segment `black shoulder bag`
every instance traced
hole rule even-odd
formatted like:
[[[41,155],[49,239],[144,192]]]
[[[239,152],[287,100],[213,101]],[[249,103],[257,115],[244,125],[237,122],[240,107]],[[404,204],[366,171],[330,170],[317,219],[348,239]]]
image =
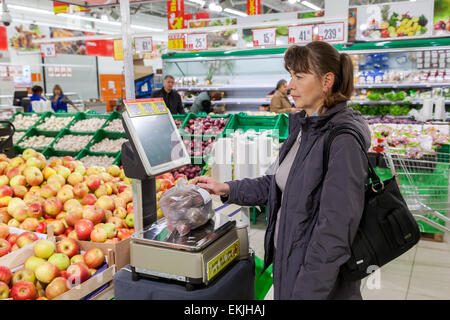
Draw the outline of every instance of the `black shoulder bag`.
[[[334,138],[341,134],[350,134],[356,138],[367,159],[369,167],[369,176],[372,182],[366,187],[364,209],[357,233],[351,245],[351,258],[342,266],[340,271],[344,278],[352,281],[361,280],[372,272],[406,252],[420,240],[420,231],[418,226],[399,190],[395,177],[381,182],[369,161],[363,142],[364,140],[360,132],[348,127],[336,127],[330,133],[324,149],[324,177],[327,171],[331,144]]]

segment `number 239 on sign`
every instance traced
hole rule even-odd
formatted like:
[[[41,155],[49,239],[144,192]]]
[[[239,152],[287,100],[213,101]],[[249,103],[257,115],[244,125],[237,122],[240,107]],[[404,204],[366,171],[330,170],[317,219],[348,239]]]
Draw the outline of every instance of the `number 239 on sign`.
[[[276,32],[277,34],[276,28],[262,28],[260,29],[254,29],[252,30],[253,36],[253,46],[257,46],[274,45],[276,44]]]
[[[338,22],[336,23],[326,23],[318,24],[318,40],[322,41],[331,42],[344,41],[344,34],[345,30],[344,26],[344,22]]]

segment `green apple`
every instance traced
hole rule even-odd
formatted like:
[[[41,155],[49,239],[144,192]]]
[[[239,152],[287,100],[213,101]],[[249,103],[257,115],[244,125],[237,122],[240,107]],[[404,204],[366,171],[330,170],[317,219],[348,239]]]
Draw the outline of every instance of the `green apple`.
[[[115,237],[117,233],[117,231],[116,226],[112,223],[106,223],[102,225],[102,228],[106,231],[108,239]]]
[[[131,228],[134,227],[134,215],[135,214],[131,213],[126,216],[125,221],[126,225]]]
[[[68,256],[66,254],[62,253],[54,253],[47,261],[58,267],[59,271],[62,271],[67,269],[70,264],[70,260]]]
[[[38,240],[34,245],[33,250],[36,257],[44,259],[47,259],[54,254],[56,246],[55,246],[54,242],[47,240]]]
[[[63,166],[59,166],[57,169],[57,174],[58,174],[65,178],[66,180],[71,173],[71,170],[68,168]]]
[[[74,172],[76,172],[82,175],[83,177],[86,173],[86,170],[84,166],[85,165],[79,165],[75,168]]]
[[[73,264],[80,262],[85,263],[83,255],[79,254],[74,256],[70,259],[70,263]]]
[[[13,287],[16,283],[23,281],[28,281],[33,283],[34,285],[36,282],[36,278],[34,273],[33,270],[27,269],[28,268],[23,268],[15,272],[12,278],[12,283]]]
[[[24,267],[25,265],[25,268],[33,270],[33,273],[36,269],[38,265],[39,266],[41,263],[46,261],[47,260],[34,256],[30,256],[26,261]]]

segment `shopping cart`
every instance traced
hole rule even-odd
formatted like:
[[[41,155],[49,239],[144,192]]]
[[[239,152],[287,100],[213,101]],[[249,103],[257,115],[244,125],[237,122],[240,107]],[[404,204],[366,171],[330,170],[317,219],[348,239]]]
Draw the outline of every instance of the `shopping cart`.
[[[449,184],[450,166],[450,154],[446,153],[434,152],[430,154],[420,153],[412,157],[404,155],[404,150],[388,147],[383,153],[383,157],[387,167],[392,175],[396,176],[401,192],[411,212],[417,221],[421,221],[443,232],[450,232],[450,214]],[[419,223],[420,230],[424,232],[424,225]]]

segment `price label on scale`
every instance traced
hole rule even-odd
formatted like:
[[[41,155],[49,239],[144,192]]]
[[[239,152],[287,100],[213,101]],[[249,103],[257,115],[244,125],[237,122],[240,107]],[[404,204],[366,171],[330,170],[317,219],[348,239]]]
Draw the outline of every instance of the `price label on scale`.
[[[313,38],[313,25],[300,25],[296,26],[293,26],[289,27],[288,35],[289,39],[289,44],[299,44],[312,42]]]
[[[326,23],[318,24],[318,40],[320,41],[333,42],[344,41],[344,22],[339,22],[335,23]]]
[[[207,34],[205,33],[201,33],[203,34],[188,34],[187,37],[187,49],[192,50],[206,50],[208,47]]]
[[[53,43],[47,43],[45,44],[41,44],[40,46],[41,52],[44,58],[56,57],[56,51],[55,44]]]
[[[275,45],[276,43],[276,28],[265,28],[263,29],[256,29],[252,30],[253,34],[253,45],[256,46]]]
[[[136,52],[152,52],[153,50],[152,37],[138,37],[134,38]]]

